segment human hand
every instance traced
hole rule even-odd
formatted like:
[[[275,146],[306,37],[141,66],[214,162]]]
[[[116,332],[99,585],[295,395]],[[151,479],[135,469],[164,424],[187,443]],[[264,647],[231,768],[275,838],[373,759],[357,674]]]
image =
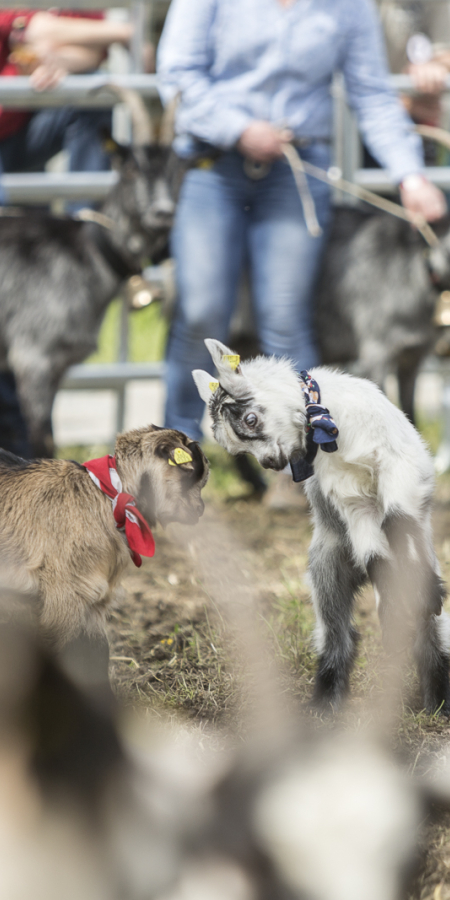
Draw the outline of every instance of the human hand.
[[[21,75],[28,75],[33,88],[38,91],[50,90],[56,86],[67,73],[67,69],[62,65],[60,61],[52,57],[52,49],[46,44],[32,48],[29,44],[15,46],[17,47],[9,54],[8,61],[14,64]]]
[[[56,87],[67,74],[67,70],[55,63],[49,62],[38,64],[30,76],[30,81],[33,88],[37,91],[41,91],[50,90]]]
[[[413,82],[414,87],[419,93],[426,94],[437,94],[442,92],[445,87],[448,71],[446,66],[442,62],[431,60],[423,63],[411,64],[407,70]]]
[[[415,174],[406,177],[400,186],[400,195],[403,206],[411,213],[414,222],[414,216],[423,217],[426,221],[431,222],[441,218],[447,213],[447,205],[445,197],[441,190],[431,183],[422,175]]]
[[[440,127],[441,113],[441,99],[440,94],[421,94],[415,95],[401,96],[402,102],[407,111],[414,122],[425,122],[436,127]]]
[[[266,163],[282,156],[283,152],[283,144],[291,141],[293,137],[292,132],[288,129],[281,129],[277,128],[267,121],[259,120],[255,120],[245,129],[237,143],[238,150],[245,156],[257,162]]]

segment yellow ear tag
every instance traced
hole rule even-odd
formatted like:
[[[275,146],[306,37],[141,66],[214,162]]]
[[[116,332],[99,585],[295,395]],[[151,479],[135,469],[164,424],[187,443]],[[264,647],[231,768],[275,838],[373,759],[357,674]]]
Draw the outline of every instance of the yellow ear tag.
[[[214,393],[219,387],[219,383],[218,381],[214,381],[209,383],[209,387],[212,393]]]
[[[203,158],[197,162],[196,167],[199,169],[205,170],[209,170],[213,168],[214,166],[214,160],[210,158]]]
[[[169,465],[175,466],[176,465],[181,465],[185,463],[192,462],[192,456],[185,450],[181,448],[177,447],[174,451],[174,462],[169,458]]]
[[[118,149],[118,145],[114,139],[110,137],[108,137],[104,143],[104,148],[107,153],[111,153],[111,154],[117,151]]]
[[[223,355],[222,357],[222,361],[228,363],[231,369],[236,370],[240,363],[240,356],[236,354],[237,355]]]

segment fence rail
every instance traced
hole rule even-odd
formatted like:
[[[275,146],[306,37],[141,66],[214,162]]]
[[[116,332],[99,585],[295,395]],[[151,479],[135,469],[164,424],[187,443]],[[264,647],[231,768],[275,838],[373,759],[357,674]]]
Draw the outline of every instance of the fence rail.
[[[68,105],[84,108],[99,108],[112,107],[118,102],[116,97],[106,90],[100,90],[112,83],[124,88],[128,88],[137,91],[144,98],[158,98],[157,81],[156,75],[136,74],[114,75],[104,73],[87,75],[67,75],[60,84],[50,91],[37,92],[31,85],[29,77],[23,76],[0,76],[0,105],[4,107],[29,109],[55,107]]]
[[[149,380],[162,378],[164,373],[164,366],[163,362],[145,363],[119,362],[111,364],[82,364],[70,367],[67,372],[60,388],[77,390],[86,389],[93,389],[97,390],[108,389],[121,390],[130,380]]]
[[[117,173],[112,171],[94,173],[62,172],[6,174],[2,177],[2,185],[9,204],[46,204],[61,199],[70,201],[82,199],[98,202],[103,201],[113,186],[117,183],[118,177]]]

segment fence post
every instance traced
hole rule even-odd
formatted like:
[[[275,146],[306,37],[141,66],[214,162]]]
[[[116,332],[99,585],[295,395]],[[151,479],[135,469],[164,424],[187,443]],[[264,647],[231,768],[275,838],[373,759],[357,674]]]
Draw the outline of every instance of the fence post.
[[[118,362],[121,363],[127,362],[128,358],[129,322],[129,311],[128,302],[125,296],[121,300],[120,327]],[[126,388],[123,383],[117,390],[116,425],[116,433],[123,432],[125,425]]]

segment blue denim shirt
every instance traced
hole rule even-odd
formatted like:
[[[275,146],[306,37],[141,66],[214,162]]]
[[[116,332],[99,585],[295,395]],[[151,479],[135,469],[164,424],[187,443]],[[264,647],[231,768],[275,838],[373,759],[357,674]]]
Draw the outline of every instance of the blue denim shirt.
[[[423,160],[420,140],[411,131],[411,122],[388,85],[388,74],[380,25],[371,0],[297,0],[287,9],[276,0],[172,0],[158,51],[158,68],[160,91],[164,103],[180,91],[182,97],[177,116],[177,134],[192,136],[222,149],[231,148],[252,120],[261,119],[289,127],[297,137],[329,139],[332,133],[333,104],[331,94],[331,84],[334,72],[343,72],[349,103],[356,112],[363,139],[379,163],[388,169],[397,183],[408,174],[422,170]]]

